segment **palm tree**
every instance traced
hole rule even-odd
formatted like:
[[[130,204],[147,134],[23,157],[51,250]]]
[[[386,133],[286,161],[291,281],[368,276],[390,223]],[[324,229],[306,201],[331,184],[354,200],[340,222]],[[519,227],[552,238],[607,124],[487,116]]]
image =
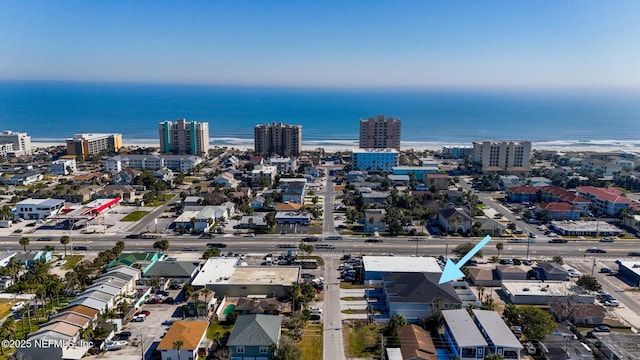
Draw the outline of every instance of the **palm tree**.
[[[202,291],[202,292],[205,296],[206,316],[207,315],[209,314],[209,302],[208,298],[212,291],[209,289],[205,287]]]
[[[504,244],[501,242],[497,242],[499,243],[495,243],[497,244],[495,245],[498,252],[498,258],[500,257],[500,253],[504,248]]]
[[[66,258],[66,252],[67,246],[70,242],[70,237],[67,235],[65,235],[60,238],[60,242],[64,247],[64,255]]]
[[[407,321],[402,315],[398,314],[395,314],[391,317],[389,325],[393,330],[399,329],[397,328],[407,325]]]
[[[182,348],[184,344],[183,340],[177,340],[173,342],[172,346],[174,350],[177,350],[178,356],[178,360],[180,360],[180,349]]]
[[[30,239],[27,237],[21,237],[19,241],[19,243],[22,247],[23,246],[25,252],[26,252],[26,248],[29,244],[30,243]]]

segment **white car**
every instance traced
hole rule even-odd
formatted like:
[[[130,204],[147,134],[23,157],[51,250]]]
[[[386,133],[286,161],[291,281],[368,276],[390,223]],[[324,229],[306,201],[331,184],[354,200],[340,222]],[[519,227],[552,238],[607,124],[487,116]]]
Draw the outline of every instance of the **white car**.
[[[253,233],[249,233],[244,236],[246,237],[255,237],[255,234]]]
[[[21,301],[15,304],[11,307],[11,311],[16,311],[20,309],[24,306],[25,306],[25,302],[23,301]]]
[[[310,307],[308,308],[311,313],[323,314],[323,310],[321,308],[317,307]]]
[[[620,304],[617,300],[613,299],[612,300],[608,300],[604,302],[605,307],[606,306],[613,307],[618,307]]]
[[[59,261],[56,264],[56,266],[61,266],[67,263],[67,260],[64,259]]]

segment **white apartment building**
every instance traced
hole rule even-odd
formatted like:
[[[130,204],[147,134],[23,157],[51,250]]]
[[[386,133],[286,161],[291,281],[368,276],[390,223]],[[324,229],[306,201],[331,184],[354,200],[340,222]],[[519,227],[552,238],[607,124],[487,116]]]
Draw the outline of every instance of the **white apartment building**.
[[[483,171],[521,171],[530,169],[530,160],[532,147],[531,142],[526,141],[520,142],[495,142],[485,141],[483,142],[473,142],[473,160],[481,164]]]
[[[32,153],[31,142],[31,137],[24,133],[20,133],[7,130],[0,133],[0,144],[12,143],[12,149],[11,151],[17,155],[28,155]]]
[[[16,211],[17,215],[24,219],[45,219],[50,216],[58,214],[64,206],[64,201],[57,199],[34,199],[30,198],[16,203]]]
[[[104,161],[105,171],[111,174],[115,174],[126,168],[130,168],[144,170],[158,170],[165,167],[174,171],[178,171],[182,173],[188,173],[196,166],[202,162],[202,158],[194,155],[145,155],[131,154],[129,155],[119,155],[110,158]]]
[[[277,168],[278,174],[286,174],[291,172],[295,172],[297,168],[297,163],[295,158],[287,157],[283,158],[277,157],[279,158],[270,158],[266,161],[268,165],[276,166]]]
[[[77,172],[76,163],[76,158],[73,159],[59,159],[52,162],[50,168],[50,173],[56,175],[68,175]]]

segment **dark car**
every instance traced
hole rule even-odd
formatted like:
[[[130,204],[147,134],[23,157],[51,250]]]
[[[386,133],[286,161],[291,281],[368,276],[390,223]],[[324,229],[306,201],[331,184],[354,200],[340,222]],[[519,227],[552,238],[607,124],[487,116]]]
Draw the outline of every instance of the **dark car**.
[[[225,248],[227,245],[223,243],[207,243],[207,247],[212,248]]]
[[[521,265],[522,263],[522,261],[518,259],[512,259],[513,266],[514,265]]]
[[[500,259],[499,262],[499,264],[506,265],[514,264],[512,263],[514,262],[510,259]]]
[[[207,233],[203,233],[200,237],[200,238],[209,239],[213,238],[214,236],[213,234]]]
[[[606,251],[602,249],[596,248],[590,248],[586,250],[586,252],[591,253],[606,253]]]
[[[158,290],[160,291],[156,291],[155,294],[164,296],[168,296],[169,294],[169,292],[162,290]]]
[[[52,241],[55,239],[51,236],[43,236],[45,237],[40,237],[36,240],[39,241]]]
[[[315,236],[310,236],[312,237],[306,237],[301,240],[304,242],[317,242],[321,239],[320,238]]]
[[[632,251],[633,252],[628,252],[628,254],[626,255],[631,256],[640,256],[640,252]]]
[[[196,249],[198,248],[192,247],[185,247],[181,250],[186,251],[194,252],[199,250]]]
[[[366,243],[379,243],[384,241],[381,239],[374,238],[370,238],[363,241]]]
[[[141,237],[141,234],[129,234],[125,236],[125,238],[130,239],[137,239]]]
[[[135,316],[139,316],[137,315],[144,314],[145,316],[149,316],[151,313],[150,311],[146,310],[142,310],[137,312],[133,315]]]
[[[278,244],[277,247],[280,248],[296,248],[296,246],[292,244]]]
[[[73,250],[81,251],[85,251],[88,250],[88,247],[83,245],[75,245],[74,247],[73,245]]]
[[[173,304],[174,302],[174,298],[172,297],[168,297],[164,299],[163,299],[162,303],[165,304]]]
[[[176,283],[172,283],[169,287],[170,290],[179,290],[183,287],[181,285]]]

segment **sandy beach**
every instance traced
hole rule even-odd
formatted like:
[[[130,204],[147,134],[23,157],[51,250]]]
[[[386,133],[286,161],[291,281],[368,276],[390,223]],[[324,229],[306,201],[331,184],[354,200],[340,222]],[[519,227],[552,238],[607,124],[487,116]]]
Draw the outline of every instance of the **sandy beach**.
[[[622,151],[640,154],[640,142],[626,142],[608,141],[581,142],[569,142],[561,141],[551,142],[533,143],[534,150],[545,150],[561,152],[601,152]],[[327,141],[312,141],[302,146],[303,151],[312,151],[322,147],[325,152],[330,152],[349,151],[357,147],[357,140],[349,141],[342,140],[338,141],[325,140]],[[460,144],[439,143],[431,142],[402,142],[401,149],[406,150],[412,149],[418,151],[435,151],[440,150],[445,146],[455,146],[470,147],[472,143]],[[253,143],[248,141],[239,141],[234,143],[214,141],[210,144],[211,148],[218,147],[224,147],[237,149],[243,151],[253,150]],[[128,142],[124,138],[124,147],[159,147],[159,143],[148,140],[137,140],[134,142]],[[32,139],[32,146],[35,148],[47,148],[57,146],[65,146],[64,142],[39,141]]]

